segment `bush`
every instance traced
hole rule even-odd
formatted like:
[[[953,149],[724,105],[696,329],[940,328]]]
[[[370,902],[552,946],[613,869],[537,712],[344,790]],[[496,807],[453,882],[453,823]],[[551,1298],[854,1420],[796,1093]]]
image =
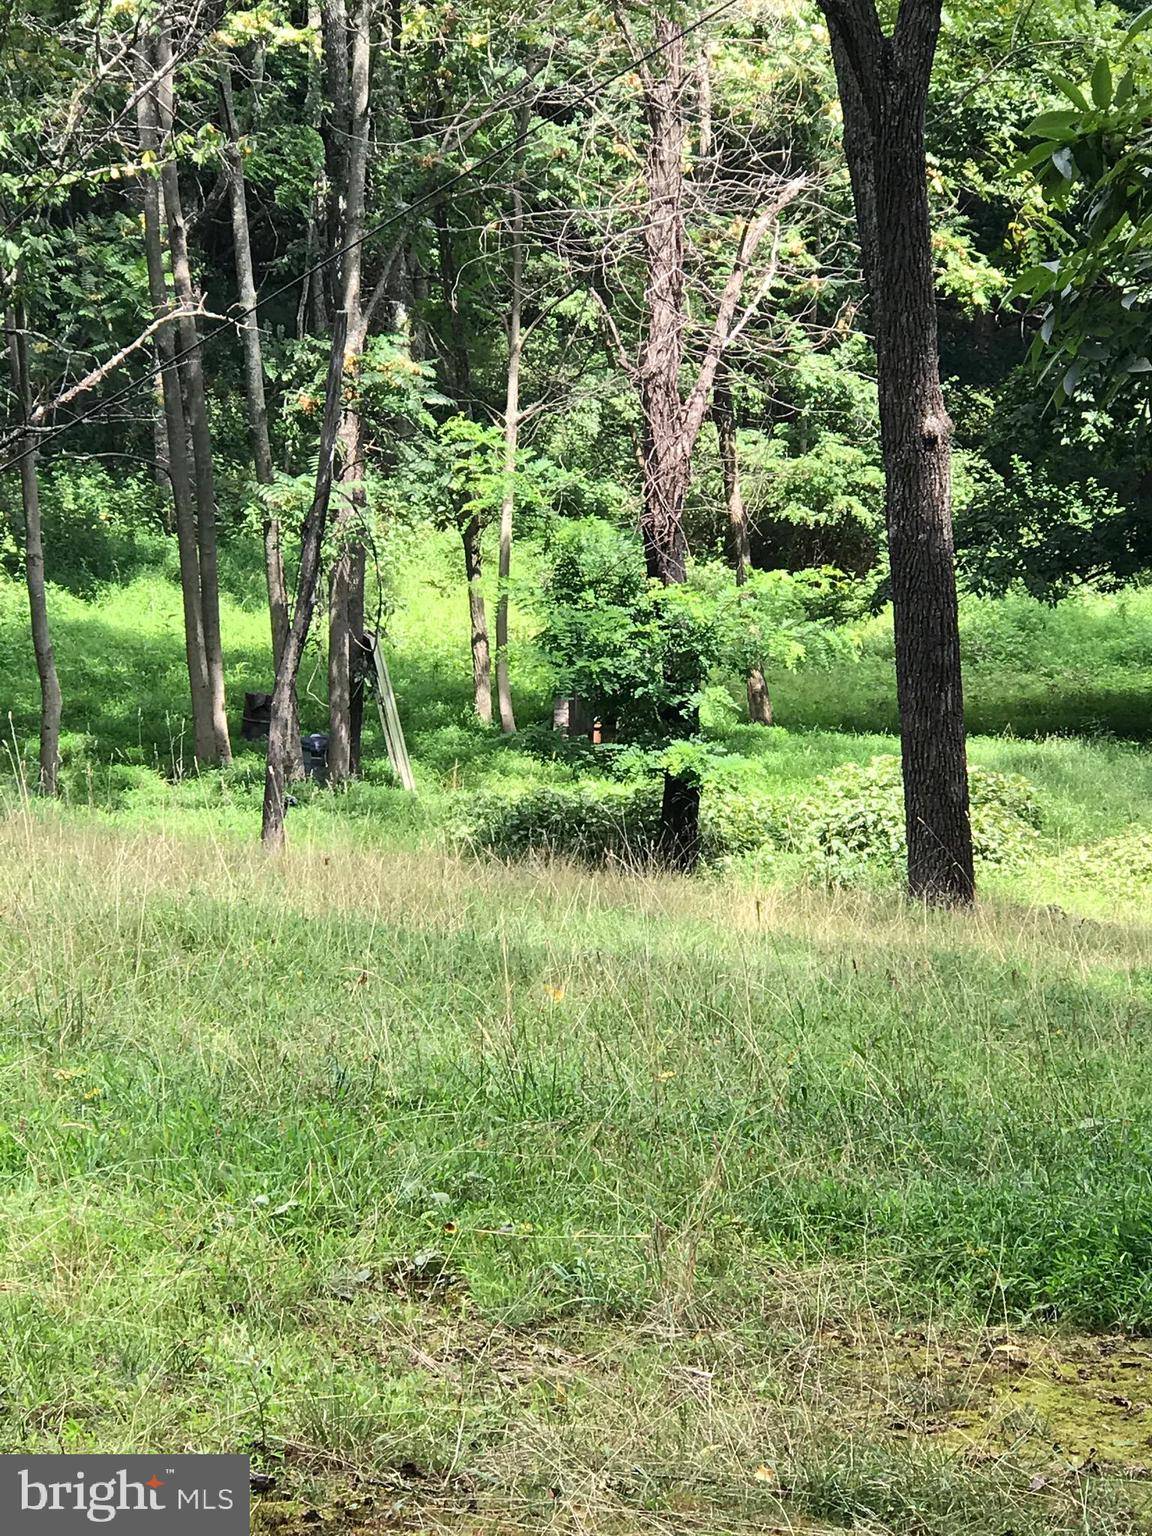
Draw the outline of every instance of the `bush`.
[[[715,761],[704,771],[701,807],[701,836],[704,859],[712,861],[731,855],[750,853],[767,846],[781,844],[787,836],[787,814],[778,794],[774,794],[765,784],[762,764],[732,755]]]
[[[68,461],[46,467],[41,476],[41,506],[48,581],[73,592],[89,596],[104,583],[129,581],[163,561],[171,545],[162,528],[159,493],[147,474],[112,471],[93,463],[77,465]],[[12,576],[22,577],[23,565],[21,549],[14,542],[2,552],[3,567]],[[13,493],[9,488],[2,498],[9,523],[21,527],[22,517],[12,502]]]
[[[569,787],[533,786],[510,792],[482,794],[472,798],[464,817],[455,829],[457,838],[475,848],[490,851],[502,857],[513,858],[535,852],[574,858],[590,864],[643,862],[650,857],[657,837],[660,801],[659,787],[649,783],[638,785],[593,781]]]
[[[834,883],[847,883],[878,867],[897,868],[907,856],[900,760],[893,756],[877,756],[866,765],[849,764],[820,781],[818,794],[801,803],[790,819],[789,842],[817,868],[822,876]],[[1041,817],[1034,789],[1024,777],[971,767],[969,774],[974,852],[983,863],[1003,866],[1018,863],[1032,848]]]
[[[651,769],[663,762],[659,754],[644,754],[650,772],[643,778],[620,781],[586,781],[566,786],[523,784],[510,791],[489,791],[474,797],[455,831],[459,840],[509,858],[540,851],[595,865],[609,862],[644,863],[652,857],[658,837],[662,781]],[[712,762],[702,774],[701,855],[705,863],[783,843],[788,824],[779,799],[765,786],[760,766],[734,757]]]
[[[1152,883],[1152,832],[1142,827],[1133,827],[1125,832],[1096,844],[1081,846],[1070,850],[1062,862],[1070,880],[1092,887],[1117,899],[1146,899]]]

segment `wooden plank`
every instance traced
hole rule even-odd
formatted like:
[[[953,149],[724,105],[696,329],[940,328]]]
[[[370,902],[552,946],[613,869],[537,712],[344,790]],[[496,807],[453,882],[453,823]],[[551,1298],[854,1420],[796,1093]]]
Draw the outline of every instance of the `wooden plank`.
[[[415,784],[388,668],[376,634],[365,633],[365,638],[371,650],[377,683],[376,700],[382,729],[391,766],[402,787],[409,792],[415,792]]]

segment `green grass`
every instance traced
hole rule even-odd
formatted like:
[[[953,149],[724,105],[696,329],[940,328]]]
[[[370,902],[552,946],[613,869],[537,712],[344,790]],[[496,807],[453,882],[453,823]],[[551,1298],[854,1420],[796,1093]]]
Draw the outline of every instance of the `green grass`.
[[[990,909],[968,920],[905,911],[890,902],[483,866],[424,853],[302,849],[271,865],[233,840],[138,834],[31,806],[0,827],[4,1222],[0,1324],[6,1355],[5,1447],[256,1446],[297,1490],[324,1465],[380,1478],[409,1463],[450,1492],[465,1477],[507,1509],[546,1501],[559,1466],[566,1498],[586,1479],[606,1530],[612,1509],[677,1508],[673,1493],[832,1516],[856,1506],[877,1530],[1001,1530],[998,1520],[1056,1521],[1059,1511],[1027,1507],[1028,1455],[989,1474],[962,1454],[904,1447],[857,1387],[798,1388],[785,1363],[831,1323],[872,1312],[892,1328],[933,1317],[961,1338],[993,1325],[1152,1326],[1152,1066],[1148,1022],[1149,932]],[[1087,1531],[1112,1530],[1104,1485],[1091,1491]],[[704,1413],[696,1371],[716,1374],[718,1401]],[[824,1369],[845,1373],[842,1346]],[[759,1487],[762,1462],[781,1487]],[[899,1371],[901,1394],[922,1378]]]

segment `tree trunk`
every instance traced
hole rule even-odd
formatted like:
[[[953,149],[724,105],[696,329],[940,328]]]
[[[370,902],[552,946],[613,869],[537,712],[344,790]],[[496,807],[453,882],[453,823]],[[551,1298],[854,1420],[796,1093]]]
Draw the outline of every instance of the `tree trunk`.
[[[504,441],[504,484],[501,502],[498,565],[498,600],[496,624],[496,674],[498,705],[501,728],[505,734],[514,734],[516,729],[510,686],[508,658],[509,630],[509,589],[515,503],[515,478],[520,421],[520,376],[523,341],[522,323],[524,260],[523,227],[523,196],[520,184],[523,157],[522,152],[517,156],[516,177],[512,191],[513,212],[509,228],[511,247],[510,300],[508,316],[508,352]],[[520,139],[528,127],[526,110],[520,117]]]
[[[333,251],[340,247],[349,187],[349,166],[352,107],[349,40],[350,28],[346,0],[320,0],[322,48],[320,76],[322,93],[321,132],[324,149],[324,178],[327,197],[322,211],[325,249]],[[341,263],[331,263],[318,274],[323,280],[327,307],[334,311],[340,304],[344,270]],[[349,316],[348,324],[350,329],[353,317]]]
[[[474,712],[483,723],[491,724],[493,719],[490,641],[482,585],[481,527],[477,517],[461,510],[456,514],[463,547],[469,606]],[[445,365],[450,377],[447,383],[460,411],[471,417],[473,406],[468,348],[459,306],[458,272],[444,203],[440,201],[433,208],[433,217],[437,232],[440,284],[449,324],[448,344],[445,349]]]
[[[873,264],[871,296],[876,335],[879,403],[884,462],[908,851],[908,885],[913,896],[950,905],[972,902],[974,883],[951,514],[950,424],[941,392],[924,130],[925,105],[940,24],[940,0],[903,0],[893,36],[884,37],[871,0],[822,0],[829,24],[845,122],[845,149],[856,163],[852,178],[865,265]]]
[[[315,262],[324,222],[327,194],[325,169],[322,165],[316,173],[306,228],[304,266],[309,275],[302,282],[297,314],[297,336],[303,340],[310,323],[314,335],[324,335],[328,327],[328,314],[325,299],[325,272],[311,272]],[[323,66],[322,11],[318,0],[308,0],[307,15],[309,39],[309,60],[305,107],[305,120],[319,135],[322,131],[323,115],[322,70]]]
[[[743,500],[734,409],[730,381],[723,363],[717,372],[713,395],[713,413],[717,431],[718,448],[722,471],[728,524],[730,556],[737,586],[745,585],[752,567],[747,509]],[[771,699],[762,671],[756,666],[749,671],[746,690],[750,723],[768,726],[773,722]]]
[[[263,845],[272,851],[284,846],[288,775],[295,725],[292,705],[301,658],[313,617],[323,541],[330,503],[342,403],[347,317],[342,309],[336,312],[333,328],[315,493],[301,531],[301,550],[294,611],[277,673],[271,710],[261,836]]]
[[[686,581],[688,549],[683,526],[684,505],[689,483],[691,451],[680,384],[687,319],[685,280],[686,235],[684,206],[686,133],[683,98],[686,86],[684,41],[677,22],[662,12],[655,17],[655,37],[662,50],[660,73],[645,70],[645,108],[648,130],[645,172],[647,199],[644,233],[646,254],[645,333],[639,364],[639,386],[643,417],[643,498],[641,528],[648,574],[667,586]],[[662,858],[675,869],[691,870],[698,858],[700,789],[694,779],[665,771],[658,847]],[[668,708],[662,712],[662,727],[671,740],[691,737],[699,729],[695,713]]]
[[[48,616],[38,482],[38,455],[34,433],[27,432],[18,440],[19,462],[25,532],[25,570],[33,645],[40,688],[39,765],[38,788],[41,794],[56,795],[58,786],[59,747],[62,703]],[[22,420],[27,423],[32,414],[33,404],[26,343],[26,324],[22,306],[16,305],[7,314],[8,348],[13,389]]]
[[[199,766],[216,761],[217,749],[212,715],[204,637],[194,495],[188,453],[188,440],[178,370],[174,361],[175,343],[173,325],[164,325],[156,334],[156,348],[161,367],[161,388],[167,450],[166,457],[177,535],[187,663],[193,719],[195,757]],[[145,252],[151,304],[156,318],[168,313],[171,307],[164,267],[160,186],[157,177],[147,170],[141,175]],[[137,120],[141,153],[158,160],[159,136],[154,95],[143,92],[137,103]],[[138,70],[144,82],[152,76],[147,51],[142,51]]]
[[[638,371],[644,423],[643,460],[644,473],[642,530],[648,574],[666,585],[685,581],[687,572],[687,546],[683,526],[684,503],[688,487],[690,446],[686,443],[684,406],[680,391],[687,319],[685,283],[685,127],[683,98],[686,87],[684,44],[678,24],[668,15],[658,14],[655,21],[656,42],[663,48],[661,73],[645,75],[645,102],[648,136],[645,170],[647,201],[644,228],[647,278],[645,296],[646,329]]]
[[[216,760],[224,765],[232,762],[226,707],[219,600],[214,463],[198,329],[193,313],[199,300],[192,277],[176,160],[163,155],[161,181],[175,294],[186,315],[179,321],[185,408],[193,449],[203,630]],[[157,32],[157,66],[166,72],[156,87],[160,126],[167,137],[172,134],[175,118],[170,35],[165,27]]]
[[[339,145],[330,158],[345,179],[338,189],[337,224],[339,242],[344,245],[341,303],[347,317],[348,337],[346,367],[355,370],[366,341],[362,294],[362,238],[364,226],[369,132],[371,7],[367,0],[358,0],[350,53],[344,37],[333,36],[343,4],[325,4],[326,75],[330,91],[331,136]],[[355,385],[343,413],[339,435],[340,488],[335,520],[337,547],[330,579],[328,678],[329,716],[328,777],[331,784],[342,784],[353,772],[353,662],[362,642],[364,560],[362,543],[356,533],[365,516],[364,437],[360,406]],[[341,125],[339,110],[347,114]]]
[[[482,556],[479,521],[472,516],[460,527],[468,589],[475,713],[484,724],[491,724],[493,720],[490,647],[482,580]]]
[[[227,145],[225,164],[228,177],[238,298],[244,314],[241,324],[243,347],[246,411],[255,477],[262,487],[273,483],[273,464],[268,423],[260,327],[255,311],[258,301],[251,247],[240,134],[234,108],[230,66],[226,59],[220,63],[220,90]],[[290,619],[278,523],[274,516],[264,516],[265,563],[274,659],[278,667]]]
[[[220,63],[220,90],[225,133],[228,143],[225,162],[229,185],[238,298],[244,315],[241,324],[243,342],[246,409],[256,482],[263,487],[273,484],[273,464],[267,413],[261,333],[255,309],[258,301],[251,247],[245,183],[238,122],[235,114],[230,65],[226,59]],[[264,558],[274,669],[279,669],[290,621],[279,520],[266,508],[263,517]],[[290,769],[292,779],[304,776],[299,740],[298,711],[292,703],[297,723],[290,736],[296,747]]]

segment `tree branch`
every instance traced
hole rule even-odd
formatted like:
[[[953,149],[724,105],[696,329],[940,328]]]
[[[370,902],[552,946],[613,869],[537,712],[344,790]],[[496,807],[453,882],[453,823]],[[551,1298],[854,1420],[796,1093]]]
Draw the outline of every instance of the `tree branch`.
[[[201,309],[190,311],[177,308],[153,321],[138,337],[54,399],[39,406],[29,414],[28,426],[39,426],[51,415],[94,387],[120,366],[135,352],[145,345],[157,331],[165,325],[194,313],[198,315],[207,313]]]
[[[777,221],[782,210],[797,197],[807,182],[802,176],[786,183],[770,206],[759,213],[745,225],[738,250],[718,305],[712,330],[695,382],[684,406],[683,421],[689,442],[694,442],[705,417],[717,367],[724,350],[733,337],[735,317],[750,265],[766,233]],[[767,279],[756,299],[740,319],[738,328],[743,329],[767,285],[774,275],[778,245],[777,236]]]

